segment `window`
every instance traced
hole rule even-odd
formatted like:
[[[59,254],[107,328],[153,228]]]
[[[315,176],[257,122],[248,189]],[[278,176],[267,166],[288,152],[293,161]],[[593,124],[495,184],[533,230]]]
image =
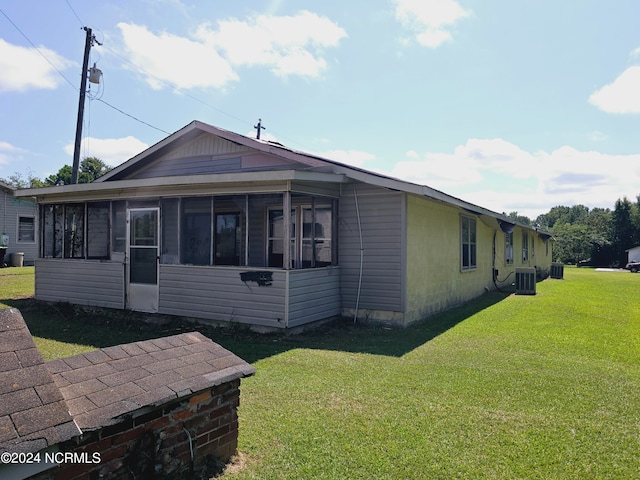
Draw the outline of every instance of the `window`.
[[[182,202],[182,223],[181,264],[204,265],[211,265],[211,237],[212,229],[211,206],[211,197],[185,198]]]
[[[476,251],[477,253],[476,236],[476,219],[462,216],[461,219],[461,270],[466,271],[471,270],[476,268],[477,264]]]
[[[532,234],[531,239],[531,243],[530,241],[531,247],[531,257],[534,258],[535,258],[535,238]]]
[[[124,253],[126,248],[126,201],[122,200],[112,202],[111,223],[112,221],[112,248],[114,252]]]
[[[513,234],[512,232],[510,233],[505,233],[505,263],[508,264],[513,264]]]
[[[284,215],[282,209],[268,209],[268,236],[267,240],[268,260],[267,265],[270,267],[283,267],[284,257]],[[295,236],[295,210],[291,209],[291,246],[293,247]],[[290,255],[292,266],[294,261],[294,255]]]
[[[62,205],[43,205],[41,208],[41,220],[43,224],[42,233],[42,256],[45,258],[61,258],[63,250],[63,207]]]
[[[300,255],[302,268],[311,268],[328,266],[332,264],[332,211],[331,206],[315,206],[315,208],[307,207],[302,207],[302,219],[303,223],[302,236],[302,242]]]
[[[240,213],[217,213],[215,217],[215,265],[240,265],[241,237],[241,232]]]
[[[312,204],[303,204],[294,206],[291,210],[291,231],[290,250],[291,268],[316,268],[329,266],[334,264],[333,251],[333,204],[329,201],[322,201],[308,197],[293,198],[292,202],[303,200]],[[284,254],[284,217],[282,209],[268,209],[269,232],[267,241],[268,259],[268,266],[275,267],[282,267]]]
[[[525,230],[522,235],[522,254],[523,262],[528,262],[528,258],[529,250],[528,243],[529,237],[527,232]]]
[[[84,204],[58,204],[42,205],[40,210],[41,226],[41,255],[45,258],[65,258],[82,259],[86,258],[107,259],[110,255],[110,233],[112,215],[110,202],[91,202]]]
[[[84,204],[65,205],[64,228],[64,258],[84,258],[84,208]]]
[[[87,258],[105,259],[109,258],[109,226],[110,206],[108,202],[101,202],[99,203],[89,203],[87,206]]]
[[[35,218],[32,216],[18,216],[18,230],[17,243],[35,243]]]

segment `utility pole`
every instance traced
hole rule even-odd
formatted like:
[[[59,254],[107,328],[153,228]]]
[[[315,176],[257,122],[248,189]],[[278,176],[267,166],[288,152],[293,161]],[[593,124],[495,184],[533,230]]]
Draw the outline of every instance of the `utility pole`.
[[[81,79],[80,94],[79,100],[75,142],[73,163],[72,170],[72,184],[77,184],[78,178],[80,147],[82,135],[82,131],[87,78],[88,72],[88,66],[90,50],[94,43],[100,44],[92,33],[92,29],[87,27],[83,27],[86,33],[86,37],[85,44],[83,64]]]

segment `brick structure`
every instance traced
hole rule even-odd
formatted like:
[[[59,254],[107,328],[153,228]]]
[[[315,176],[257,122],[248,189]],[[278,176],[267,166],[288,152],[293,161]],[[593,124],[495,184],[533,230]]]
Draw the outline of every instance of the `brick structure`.
[[[46,362],[46,369],[81,433],[60,440],[55,446],[62,456],[65,451],[76,456],[63,459],[62,463],[32,478],[39,480],[74,480],[99,478],[112,480],[137,479],[188,478],[191,471],[209,458],[225,461],[236,451],[238,434],[237,408],[239,404],[240,378],[255,374],[255,368],[196,331],[168,337],[106,348],[67,358]]]

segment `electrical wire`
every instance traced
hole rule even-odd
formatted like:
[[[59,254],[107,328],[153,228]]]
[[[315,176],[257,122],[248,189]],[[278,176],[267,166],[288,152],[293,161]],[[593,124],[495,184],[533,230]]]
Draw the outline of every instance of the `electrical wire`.
[[[0,12],[26,40],[49,64],[77,93],[78,89],[49,59],[27,36],[13,21],[0,7]]]
[[[66,3],[80,24],[81,27],[84,27],[85,23],[83,22],[82,21],[68,0],[65,0]]]
[[[152,128],[168,135],[172,134],[160,128],[150,124],[132,115],[127,113],[120,109],[110,104],[101,98],[97,98],[96,100],[102,103],[124,115],[151,128]]]

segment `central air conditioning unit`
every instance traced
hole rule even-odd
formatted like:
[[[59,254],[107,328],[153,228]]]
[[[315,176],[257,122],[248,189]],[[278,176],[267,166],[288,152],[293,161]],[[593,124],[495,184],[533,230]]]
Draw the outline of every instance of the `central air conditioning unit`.
[[[553,279],[563,279],[564,267],[564,263],[554,262],[551,265],[550,273],[550,277]]]
[[[517,267],[516,270],[516,280],[515,284],[516,288],[516,295],[536,295],[536,269],[533,267]]]

